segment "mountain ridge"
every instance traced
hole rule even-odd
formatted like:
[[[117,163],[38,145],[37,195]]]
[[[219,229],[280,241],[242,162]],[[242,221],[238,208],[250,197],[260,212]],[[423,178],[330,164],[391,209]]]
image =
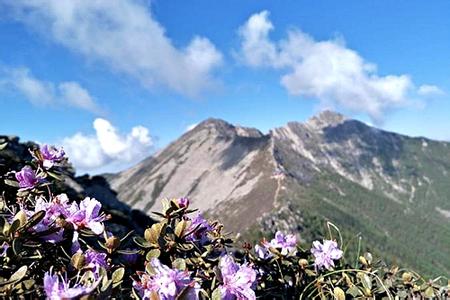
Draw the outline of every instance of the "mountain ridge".
[[[447,197],[450,193],[450,189],[446,175],[450,170],[450,143],[435,141],[421,137],[411,137],[375,128],[361,122],[330,111],[325,111],[304,122],[290,122],[283,126],[272,129],[266,134],[254,128],[236,126],[219,119],[207,119],[154,155],[134,167],[109,178],[110,185],[118,192],[118,198],[135,209],[140,209],[149,214],[160,209],[159,199],[166,197],[190,197],[193,206],[211,217],[220,216],[227,228],[244,234],[262,225],[269,231],[279,229],[295,231],[302,235],[309,224],[299,224],[309,217],[319,217],[337,224],[342,223],[343,230],[377,236],[372,245],[366,245],[382,252],[391,251],[395,257],[401,257],[407,264],[414,265],[414,245],[410,239],[415,236],[424,239],[417,242],[417,246],[424,248],[423,261],[416,267],[431,273],[435,271],[450,273],[450,261],[443,254],[448,238],[438,239],[439,234],[450,234],[450,204]],[[427,235],[433,236],[434,249],[426,244]],[[433,259],[426,259],[425,251],[432,253]]]

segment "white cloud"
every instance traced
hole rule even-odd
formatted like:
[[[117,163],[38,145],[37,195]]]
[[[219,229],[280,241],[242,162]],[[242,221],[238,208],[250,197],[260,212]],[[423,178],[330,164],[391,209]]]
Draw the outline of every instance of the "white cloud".
[[[90,59],[103,62],[113,70],[129,75],[137,79],[145,86],[151,87],[157,84],[161,84],[179,93],[191,96],[195,96],[202,91],[211,88],[217,83],[212,73],[222,62],[222,55],[208,39],[196,36],[191,41],[185,48],[176,48],[166,35],[165,30],[153,17],[149,8],[144,1],[124,0],[109,1],[95,0],[84,1],[80,0],[6,0],[7,8],[12,9],[14,17],[18,20],[24,22],[32,28],[36,28],[57,42]]]
[[[278,54],[277,52],[276,45],[268,39],[268,35],[274,28],[272,23],[268,19],[269,11],[263,11],[259,13],[252,15],[248,20],[244,26],[239,29],[239,34],[242,39],[242,53],[244,62],[251,66],[270,66],[276,64]]]
[[[4,74],[2,82],[8,84],[16,90],[23,94],[32,104],[37,105],[44,105],[51,104],[54,100],[54,86],[50,83],[39,80],[32,76],[31,72],[25,68],[16,68],[12,69],[4,69]]]
[[[131,165],[143,159],[149,155],[153,145],[152,139],[147,128],[140,126],[134,126],[128,134],[120,134],[116,128],[107,120],[98,117],[92,124],[96,134],[88,135],[79,132],[70,137],[64,138],[61,143],[68,155],[69,159],[79,172],[96,172],[99,170],[104,170],[115,171]]]
[[[34,105],[42,106],[49,105],[64,105],[71,106],[93,112],[98,113],[100,110],[87,90],[82,87],[76,82],[62,82],[57,85],[51,82],[35,78],[29,69],[21,67],[22,68],[2,68],[0,78],[1,83],[21,94],[30,102]]]
[[[418,94],[424,96],[442,95],[445,93],[440,88],[434,85],[421,85],[418,89]]]
[[[354,50],[347,48],[343,40],[339,39],[317,41],[305,33],[297,29],[289,30],[286,38],[277,42],[270,39],[268,34],[275,28],[270,20],[268,11],[263,11],[251,16],[238,32],[241,39],[241,48],[237,55],[241,62],[252,67],[269,67],[280,70],[284,73],[281,77],[281,84],[291,95],[315,98],[319,100],[322,106],[347,109],[352,111],[366,113],[375,121],[382,120],[384,112],[392,108],[410,105],[408,99],[411,95],[419,94],[409,75],[393,75],[381,76],[377,74],[377,66],[366,61]]]
[[[60,84],[59,83],[58,87],[62,101],[69,105],[80,108],[90,111],[95,112],[99,110],[96,104],[91,96],[87,90],[82,87],[76,82],[64,82]]]

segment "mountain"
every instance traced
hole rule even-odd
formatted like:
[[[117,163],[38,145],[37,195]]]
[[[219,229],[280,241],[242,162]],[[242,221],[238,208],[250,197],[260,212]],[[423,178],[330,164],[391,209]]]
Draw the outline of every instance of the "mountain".
[[[381,130],[330,111],[325,111],[303,123],[293,122],[264,134],[256,129],[232,125],[222,120],[208,119],[183,135],[164,149],[130,169],[107,177],[112,188],[117,191],[119,199],[133,208],[149,213],[160,210],[160,198],[188,196],[192,205],[211,217],[220,216],[227,228],[248,237],[262,236],[277,229],[297,232],[301,238],[323,231],[321,225],[327,220],[338,226],[345,237],[354,239],[356,233],[361,233],[361,247],[428,274],[450,274],[450,179],[450,143],[435,141],[420,137],[414,138]]]

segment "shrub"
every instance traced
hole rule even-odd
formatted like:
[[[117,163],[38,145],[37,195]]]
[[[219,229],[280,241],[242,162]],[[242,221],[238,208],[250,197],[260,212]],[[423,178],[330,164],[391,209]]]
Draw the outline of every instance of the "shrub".
[[[393,298],[449,297],[449,289],[443,278],[426,281],[417,273],[394,266],[387,266],[366,253],[348,262],[341,247],[343,241],[336,226],[328,223],[330,237],[322,241],[315,241],[310,245],[298,243],[295,235],[277,232],[272,240],[262,240],[258,245],[236,245],[219,221],[210,221],[203,218],[195,209],[191,209],[188,198],[163,200],[163,212],[154,212],[159,221],[145,229],[143,236],[130,232],[119,237],[107,224],[111,217],[103,212],[101,203],[92,197],[79,201],[71,201],[65,193],[53,194],[52,189],[57,181],[63,178],[65,158],[64,152],[53,147],[45,146],[40,149],[32,149],[32,160],[25,166],[10,171],[3,176],[4,183],[10,187],[1,184],[0,213],[0,297],[21,297],[61,299],[94,298],[190,299],[308,299],[318,297],[322,299],[373,298]]]

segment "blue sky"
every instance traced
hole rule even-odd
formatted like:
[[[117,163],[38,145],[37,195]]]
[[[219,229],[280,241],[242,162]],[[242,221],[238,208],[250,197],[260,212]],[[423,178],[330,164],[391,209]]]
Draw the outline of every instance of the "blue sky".
[[[344,1],[235,1],[159,1],[52,1],[40,0],[24,1],[0,0],[0,77],[1,133],[18,135],[23,139],[64,145],[78,169],[90,172],[115,171],[131,165],[180,136],[189,126],[209,117],[222,118],[232,123],[260,128],[263,132],[292,120],[303,121],[326,107],[385,129],[411,135],[450,140],[450,17],[450,1]]]

